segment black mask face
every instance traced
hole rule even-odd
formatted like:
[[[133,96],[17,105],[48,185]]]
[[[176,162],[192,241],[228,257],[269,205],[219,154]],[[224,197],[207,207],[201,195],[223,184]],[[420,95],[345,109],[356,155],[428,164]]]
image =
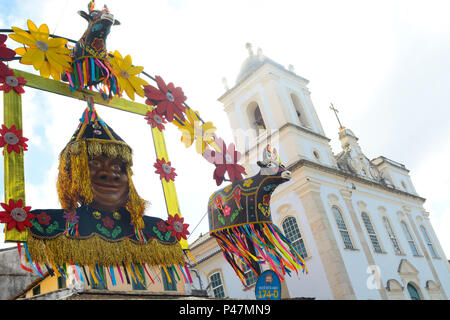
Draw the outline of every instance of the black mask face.
[[[74,51],[74,57],[75,59],[88,56],[92,56],[102,58],[107,58],[106,39],[110,32],[111,26],[121,24],[118,20],[114,19],[114,16],[110,13],[97,10],[93,10],[88,14],[82,11],[77,12],[89,22],[88,27],[80,40],[76,45]]]

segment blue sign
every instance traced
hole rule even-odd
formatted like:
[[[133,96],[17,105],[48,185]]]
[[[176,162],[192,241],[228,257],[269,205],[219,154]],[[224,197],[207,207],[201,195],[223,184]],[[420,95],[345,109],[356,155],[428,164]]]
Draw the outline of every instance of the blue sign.
[[[267,270],[260,275],[256,283],[255,290],[255,295],[257,300],[281,300],[281,285],[280,280],[278,276],[275,272],[271,270]]]

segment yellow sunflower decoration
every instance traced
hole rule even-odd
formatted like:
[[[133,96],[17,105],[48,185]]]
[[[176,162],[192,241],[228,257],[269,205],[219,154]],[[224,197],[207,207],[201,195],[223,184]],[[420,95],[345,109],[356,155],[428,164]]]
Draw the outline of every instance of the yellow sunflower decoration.
[[[131,57],[128,55],[123,58],[121,54],[117,51],[115,51],[111,60],[111,64],[113,68],[117,75],[117,77],[122,94],[124,89],[130,99],[134,100],[135,96],[134,93],[138,94],[139,96],[143,97],[145,96],[143,86],[149,85],[146,81],[137,76],[139,74],[145,69],[141,66],[133,66]]]
[[[186,147],[190,147],[193,143],[195,139],[196,142],[196,151],[202,155],[208,144],[214,146],[214,132],[216,131],[216,127],[211,122],[207,122],[203,124],[200,120],[196,112],[191,109],[187,108],[186,111],[186,118],[182,125],[175,121],[173,122],[179,129],[182,133],[181,141],[185,144]]]
[[[17,27],[12,27],[13,33],[8,36],[12,39],[24,45],[25,46],[15,49],[16,53],[22,56],[20,63],[33,66],[35,70],[39,70],[41,76],[47,78],[51,76],[56,80],[61,80],[61,74],[65,71],[71,71],[71,67],[70,63],[72,59],[70,55],[71,51],[66,47],[67,41],[66,39],[58,38],[51,38],[49,35],[49,30],[47,24],[42,24],[38,29],[32,20],[28,20],[27,23],[29,30],[28,32]]]

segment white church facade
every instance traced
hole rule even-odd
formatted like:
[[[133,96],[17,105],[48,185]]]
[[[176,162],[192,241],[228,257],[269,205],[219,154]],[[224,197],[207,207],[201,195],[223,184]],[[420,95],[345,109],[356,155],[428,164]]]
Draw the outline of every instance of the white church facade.
[[[292,179],[277,188],[271,197],[271,211],[273,221],[291,241],[305,260],[309,273],[288,276],[282,285],[282,298],[305,297],[319,299],[441,299],[448,300],[450,296],[450,265],[430,222],[429,215],[422,206],[426,200],[416,193],[408,171],[404,165],[381,156],[370,161],[363,153],[356,136],[351,130],[341,126],[338,132],[343,151],[334,155],[315,110],[307,87],[308,81],[263,55],[260,50],[256,55],[248,45],[249,55],[243,64],[235,85],[219,98],[228,117],[238,150],[243,154],[241,161],[250,177],[258,172],[256,161],[260,160],[263,148],[268,144],[276,147],[283,163],[292,173]],[[189,246],[198,264],[193,264],[194,274],[198,275],[195,286],[200,289],[207,287],[211,295],[217,297],[255,299],[254,286],[257,277],[250,270],[246,278],[249,288],[245,289],[224,258],[214,238],[204,235]]]

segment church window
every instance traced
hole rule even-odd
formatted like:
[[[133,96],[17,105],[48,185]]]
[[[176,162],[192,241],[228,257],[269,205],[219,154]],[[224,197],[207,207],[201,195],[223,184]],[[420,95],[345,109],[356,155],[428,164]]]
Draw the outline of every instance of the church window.
[[[293,246],[302,257],[303,259],[307,257],[307,252],[299,229],[297,223],[296,219],[293,217],[288,217],[283,221],[282,225],[285,235],[292,244]]]
[[[433,258],[438,258],[438,257],[434,249],[432,241],[431,241],[425,228],[422,224],[420,227],[420,228],[426,243]]]
[[[378,238],[374,229],[371,221],[370,218],[367,213],[363,212],[362,213],[361,215],[368,234],[373,246],[375,252],[380,253],[382,253],[382,251]]]
[[[259,106],[257,106],[254,111],[254,115],[253,113],[254,119],[254,123],[256,128],[258,129],[265,130],[266,128],[261,112]]]
[[[422,300],[420,295],[419,292],[415,286],[410,283],[407,285],[407,289],[410,296],[411,300]]]
[[[314,149],[313,154],[316,159],[316,160],[320,161],[320,154],[316,149],[315,151]]]
[[[213,294],[215,298],[223,298],[225,297],[225,293],[223,284],[220,273],[218,271],[210,276],[210,281]]]
[[[332,207],[332,208],[338,228],[346,249],[354,249],[349,233],[342,215],[339,209],[335,206]]]
[[[400,254],[402,253],[396,236],[389,221],[386,217],[383,217],[383,222],[386,230],[394,248],[394,250],[396,254]]]
[[[302,105],[299,98],[296,94],[291,93],[291,99],[293,104],[295,108],[295,111],[297,115],[299,122],[300,120],[301,125],[305,127],[309,127],[309,123],[308,121]]]
[[[254,271],[250,268],[244,263],[243,265],[244,277],[246,285],[249,286],[253,285],[257,281],[257,277]]]
[[[405,235],[407,239],[412,252],[414,256],[419,256],[418,251],[414,241],[412,237],[408,227],[404,221],[402,221],[401,224],[404,231]]]

